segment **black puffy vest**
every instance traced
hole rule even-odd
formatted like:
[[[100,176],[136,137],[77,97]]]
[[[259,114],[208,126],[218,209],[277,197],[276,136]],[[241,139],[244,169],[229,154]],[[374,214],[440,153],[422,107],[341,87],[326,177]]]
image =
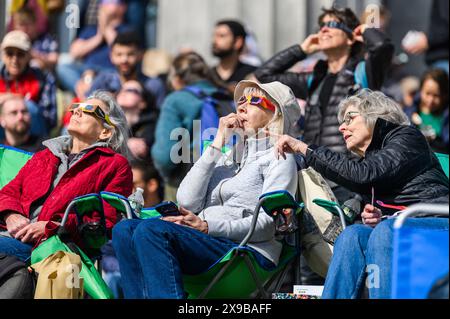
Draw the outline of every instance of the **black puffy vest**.
[[[361,87],[355,83],[354,75],[354,71],[359,61],[351,58],[343,69],[339,72],[327,106],[321,107],[319,99],[320,91],[320,86],[327,72],[327,61],[319,61],[315,67],[311,83],[309,89],[309,99],[308,97],[305,113],[305,119],[303,139],[306,144],[313,144],[321,146],[325,146],[336,152],[347,153],[346,145],[342,135],[339,131],[339,124],[337,116],[339,103],[348,96],[353,94]]]

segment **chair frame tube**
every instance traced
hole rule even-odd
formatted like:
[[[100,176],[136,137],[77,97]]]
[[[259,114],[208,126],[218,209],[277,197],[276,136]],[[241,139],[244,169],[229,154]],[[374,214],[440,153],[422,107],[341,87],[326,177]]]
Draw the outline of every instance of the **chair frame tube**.
[[[395,229],[401,228],[404,223],[408,217],[413,217],[419,215],[426,215],[449,216],[449,206],[445,204],[425,204],[421,203],[412,205],[399,213],[399,215],[393,224]]]
[[[232,263],[236,257],[240,255],[239,248],[245,247],[252,236],[256,227],[257,219],[259,215],[260,210],[266,199],[265,196],[259,200],[257,205],[255,208],[250,229],[245,237],[239,245],[235,255],[227,262],[208,285],[201,293],[198,297],[199,299],[203,299],[212,288],[222,276],[228,268]],[[251,261],[247,255],[243,255],[244,260],[258,288],[259,292],[264,298],[268,298],[269,295],[263,284],[261,282],[255,270]],[[282,276],[284,279],[286,269],[282,271]],[[279,283],[276,284],[279,286]]]

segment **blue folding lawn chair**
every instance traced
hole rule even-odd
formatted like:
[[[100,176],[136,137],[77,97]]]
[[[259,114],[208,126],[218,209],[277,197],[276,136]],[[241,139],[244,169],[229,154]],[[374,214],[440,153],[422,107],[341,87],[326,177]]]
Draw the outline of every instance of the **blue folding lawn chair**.
[[[394,224],[394,243],[392,281],[392,299],[423,299],[427,297],[433,285],[441,278],[449,273],[449,230],[422,228],[416,225],[410,226],[407,222],[408,218],[423,214],[435,216],[437,215],[449,218],[449,206],[440,204],[417,204],[409,207],[400,213]]]

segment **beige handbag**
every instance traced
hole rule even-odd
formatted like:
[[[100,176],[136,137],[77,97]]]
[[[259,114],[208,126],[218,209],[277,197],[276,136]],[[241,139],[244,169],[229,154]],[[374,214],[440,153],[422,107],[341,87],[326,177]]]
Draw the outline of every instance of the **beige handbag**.
[[[333,201],[337,201],[330,187],[321,175],[311,167],[299,171],[299,192],[306,209],[302,222],[301,233],[302,250],[309,267],[316,273],[325,278],[327,273],[333,250],[333,246],[329,244],[324,240],[322,235],[330,224],[333,215],[323,208],[312,202],[317,198]]]
[[[36,289],[34,299],[79,299],[83,298],[83,280],[79,275],[82,265],[80,257],[78,255],[68,252],[58,251],[38,263],[36,263],[31,266],[38,274]]]

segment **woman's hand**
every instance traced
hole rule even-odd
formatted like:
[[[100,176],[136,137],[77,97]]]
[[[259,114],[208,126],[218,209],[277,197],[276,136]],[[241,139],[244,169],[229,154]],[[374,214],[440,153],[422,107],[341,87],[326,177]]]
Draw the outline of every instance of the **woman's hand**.
[[[163,217],[162,220],[163,220],[176,223],[176,224],[186,226],[197,230],[206,234],[208,233],[208,226],[207,222],[203,220],[196,215],[190,211],[181,207],[180,206],[179,210],[181,214],[180,216],[171,216]]]
[[[144,158],[149,154],[149,150],[148,147],[143,138],[139,138],[133,137],[128,140],[128,146],[131,152],[135,157],[143,159]]]
[[[366,24],[362,24],[360,25],[354,29],[353,34],[355,41],[362,42],[363,44],[364,40],[362,35],[368,27],[368,25]]]
[[[16,234],[15,238],[25,243],[34,243],[45,234],[45,227],[48,222],[49,221],[41,221],[33,223],[32,223],[28,225],[23,228]]]
[[[276,144],[274,148],[276,154],[276,158],[279,159],[280,154],[285,160],[286,158],[285,153],[299,153],[305,155],[308,147],[305,143],[288,135],[279,135],[266,130],[267,134],[277,139]]]
[[[382,218],[381,220],[382,215],[381,210],[369,204],[365,204],[364,210],[361,215],[363,223],[371,227],[374,227],[381,222]]]
[[[412,43],[408,43],[405,47],[404,45],[403,48],[406,52],[410,54],[417,55],[422,53],[429,49],[429,45],[427,35],[423,32],[418,32]]]
[[[230,113],[229,115],[220,118],[219,123],[217,134],[212,144],[212,146],[220,149],[227,143],[229,139],[232,135],[235,130],[239,128],[243,128],[242,120],[238,116],[238,115],[234,113]]]
[[[319,35],[317,34],[311,34],[306,38],[300,46],[303,52],[308,55],[312,54],[320,50],[319,39]]]
[[[17,213],[12,212],[12,213],[7,214],[5,218],[4,218],[6,225],[6,227],[10,235],[13,237],[22,229],[28,225],[29,225],[30,221],[29,219]]]

